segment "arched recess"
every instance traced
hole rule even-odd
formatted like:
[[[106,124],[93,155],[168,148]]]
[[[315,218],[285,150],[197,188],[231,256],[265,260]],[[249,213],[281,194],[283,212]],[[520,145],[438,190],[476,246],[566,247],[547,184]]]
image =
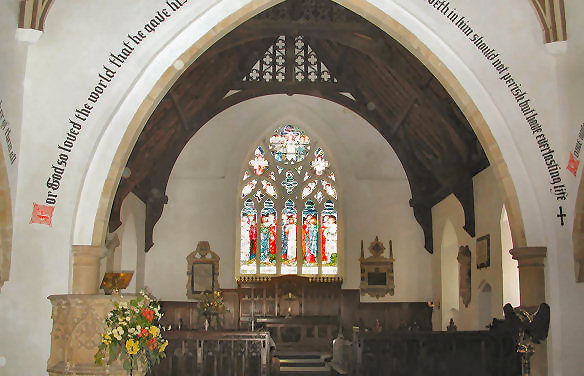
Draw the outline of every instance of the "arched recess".
[[[12,215],[10,190],[4,156],[0,147],[0,290],[4,283],[9,280],[11,260],[12,240]]]
[[[492,314],[492,304],[491,300],[492,294],[492,290],[491,285],[487,282],[483,280],[479,285],[478,298],[478,326],[479,330],[485,330],[487,325],[491,324]]]
[[[515,261],[509,252],[513,247],[507,212],[505,206],[503,206],[500,221],[502,260],[503,299],[503,304],[509,303],[515,307],[520,305],[519,272],[517,259]]]
[[[459,277],[457,256],[459,249],[459,243],[455,228],[451,221],[447,220],[444,226],[441,245],[441,292],[442,330],[446,330],[451,317],[457,323],[460,302],[459,297]]]
[[[521,246],[526,244],[525,232],[516,191],[508,170],[507,165],[489,127],[469,93],[465,90],[459,80],[437,55],[419,40],[413,33],[387,14],[366,2],[351,0],[334,1],[367,19],[402,44],[422,62],[443,85],[462,111],[470,123],[485,151],[505,194],[505,201],[509,214],[514,246]],[[171,85],[181,74],[184,70],[170,65],[141,104],[127,127],[118,147],[108,172],[104,182],[99,201],[96,206],[91,239],[92,245],[102,246],[107,233],[107,224],[113,201],[123,169],[135,144],[137,139],[150,115]],[[206,35],[197,41],[178,58],[188,67],[202,52],[229,31],[252,16],[280,2],[275,0],[250,3],[234,13]],[[80,223],[78,212],[76,227],[91,225],[88,223]],[[81,202],[91,197],[84,197],[85,185],[81,194]]]

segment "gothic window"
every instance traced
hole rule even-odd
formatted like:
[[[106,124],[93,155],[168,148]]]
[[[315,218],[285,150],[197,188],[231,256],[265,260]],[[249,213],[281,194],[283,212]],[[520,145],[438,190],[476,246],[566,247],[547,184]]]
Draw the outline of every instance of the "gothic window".
[[[326,158],[325,151],[318,147],[314,148],[310,138],[301,128],[291,125],[285,125],[276,130],[262,145],[258,145],[250,156],[249,163],[242,173],[240,222],[239,275],[277,275],[292,274],[322,276],[338,276],[338,232],[337,223],[338,215],[335,206],[337,200],[336,179],[330,163]]]

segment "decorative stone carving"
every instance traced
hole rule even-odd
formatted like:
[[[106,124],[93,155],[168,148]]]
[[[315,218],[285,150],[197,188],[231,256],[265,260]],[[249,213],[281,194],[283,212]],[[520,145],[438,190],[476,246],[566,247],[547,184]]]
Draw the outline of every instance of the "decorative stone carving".
[[[53,327],[51,334],[51,346],[47,369],[49,376],[78,374],[91,375],[99,375],[126,376],[127,372],[121,367],[121,363],[117,362],[111,365],[99,367],[94,364],[94,356],[101,338],[101,334],[104,329],[104,321],[107,314],[113,307],[112,297],[101,295],[57,295],[48,297],[53,307],[52,311]],[[130,300],[130,298],[114,297],[116,301]]]
[[[211,291],[219,290],[218,275],[219,277],[219,263],[220,257],[210,249],[209,241],[200,241],[197,246],[196,250],[191,253],[187,256],[187,271],[188,279],[186,287],[187,289],[187,297],[190,299],[198,299],[203,293]]]
[[[43,31],[45,22],[48,12],[54,1],[55,0],[21,0],[20,9],[20,13],[18,27],[22,29],[31,29]]]
[[[377,235],[375,239],[368,248],[372,256],[364,258],[363,241],[361,241],[361,255],[360,259],[361,271],[361,282],[360,287],[361,295],[369,294],[371,296],[378,298],[384,296],[388,293],[393,297],[395,288],[394,279],[393,264],[395,260],[393,257],[392,244],[391,239],[389,243],[390,249],[390,255],[388,258],[383,256],[385,248],[382,242],[379,242]]]
[[[459,293],[463,303],[467,308],[471,300],[471,254],[470,250],[468,246],[460,246],[457,258],[459,265]]]

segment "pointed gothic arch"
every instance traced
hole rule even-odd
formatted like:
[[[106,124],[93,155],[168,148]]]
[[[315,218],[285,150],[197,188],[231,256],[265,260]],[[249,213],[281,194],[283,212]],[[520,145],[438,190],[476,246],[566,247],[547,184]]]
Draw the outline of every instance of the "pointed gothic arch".
[[[394,19],[377,8],[365,5],[356,1],[337,1],[339,3],[356,13],[373,22],[383,30],[394,37],[422,61],[443,84],[465,114],[483,145],[505,194],[505,202],[508,208],[514,243],[517,247],[526,244],[525,233],[519,207],[518,197],[501,152],[492,135],[488,125],[470,96],[459,80],[436,55],[417,38],[413,33],[406,29]],[[166,71],[147,97],[142,101],[118,146],[104,184],[94,218],[91,243],[96,246],[102,245],[107,233],[107,223],[114,197],[123,168],[147,119],[169,87],[180,75],[184,71],[171,66]],[[209,46],[219,39],[223,34],[251,16],[278,2],[276,1],[266,1],[247,6],[232,14],[227,23],[223,23],[220,28],[214,30],[196,42],[180,57],[180,61],[191,63]],[[77,236],[78,244],[87,241]],[[82,226],[81,221],[75,226]],[[84,200],[84,192],[80,199]]]

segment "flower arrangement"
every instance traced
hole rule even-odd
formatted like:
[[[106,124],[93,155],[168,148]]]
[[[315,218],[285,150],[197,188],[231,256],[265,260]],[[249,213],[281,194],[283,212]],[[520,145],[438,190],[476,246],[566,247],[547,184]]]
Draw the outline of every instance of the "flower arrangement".
[[[114,307],[108,314],[105,320],[106,327],[94,358],[97,365],[102,365],[104,360],[108,358],[107,365],[118,359],[122,360],[123,368],[131,374],[133,369],[138,369],[139,363],[146,372],[154,365],[159,363],[161,359],[165,357],[164,351],[169,342],[162,338],[158,322],[163,315],[160,311],[160,304],[143,290],[138,297],[127,302],[114,302]]]
[[[207,292],[203,293],[199,302],[198,306],[198,310],[205,318],[209,319],[213,316],[216,316],[220,314],[223,314],[227,311],[224,302],[223,297],[220,291],[215,291],[211,292]]]

